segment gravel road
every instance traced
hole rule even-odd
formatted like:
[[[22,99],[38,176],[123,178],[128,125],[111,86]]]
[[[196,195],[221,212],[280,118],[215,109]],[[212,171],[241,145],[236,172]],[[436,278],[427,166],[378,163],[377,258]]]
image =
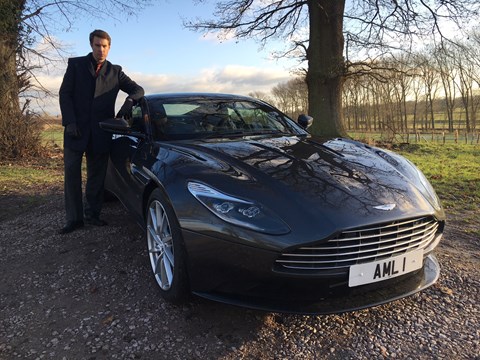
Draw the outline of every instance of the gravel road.
[[[27,205],[20,216],[17,211],[0,219],[0,359],[373,359],[480,359],[479,284],[480,238],[461,221],[465,213],[449,219],[446,233],[437,253],[442,269],[441,277],[438,283],[420,294],[382,306],[340,315],[306,316],[265,313],[219,304],[195,298],[185,306],[173,306],[162,301],[150,272],[144,236],[119,203],[107,203],[104,214],[109,225],[102,228],[88,227],[67,235],[57,235],[56,231],[63,225],[63,203],[60,187],[40,194],[38,200],[29,205],[20,194],[0,197],[0,207],[4,209]],[[471,226],[478,226],[479,211],[476,220]]]

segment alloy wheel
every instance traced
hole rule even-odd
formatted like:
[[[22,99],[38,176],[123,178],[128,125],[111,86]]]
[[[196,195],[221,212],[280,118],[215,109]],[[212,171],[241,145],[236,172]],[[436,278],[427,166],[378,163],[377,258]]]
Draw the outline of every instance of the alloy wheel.
[[[173,240],[171,228],[168,216],[163,205],[156,199],[151,202],[148,210],[147,231],[147,236],[148,248],[151,266],[157,282],[161,289],[165,291],[169,290],[172,285],[174,278],[174,261],[175,263]]]

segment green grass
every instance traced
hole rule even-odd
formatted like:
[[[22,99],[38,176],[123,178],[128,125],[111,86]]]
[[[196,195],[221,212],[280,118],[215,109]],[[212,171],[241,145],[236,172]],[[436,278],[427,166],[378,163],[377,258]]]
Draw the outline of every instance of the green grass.
[[[63,165],[60,157],[50,159],[36,159],[33,161],[27,161],[4,163],[0,163],[0,222],[11,218],[19,214],[26,213],[33,207],[39,206],[47,201],[52,196],[52,191],[60,193],[63,180]]]
[[[432,135],[432,131],[418,131],[418,138],[411,128],[409,134],[399,132],[394,135],[383,132],[353,131],[349,131],[348,134],[351,138],[364,142],[372,144],[376,143],[401,144],[405,143],[416,144],[427,144],[431,143],[442,144],[462,144],[478,146],[480,139],[480,135],[477,131],[466,134],[464,130],[460,131],[457,135],[454,131],[452,133],[445,131],[435,130]]]
[[[63,170],[61,161],[58,159],[54,160],[46,159],[40,162],[36,158],[35,162],[8,163],[0,165],[0,194],[17,193],[28,193],[30,189],[40,189],[53,184],[57,184],[63,180]]]
[[[467,210],[463,222],[473,224],[478,222],[480,198],[480,147],[474,145],[421,143],[423,144],[397,145],[392,149],[408,158],[419,167],[430,181],[440,197],[445,208],[451,213],[459,213]],[[0,193],[2,197],[6,195],[19,194],[27,203],[36,202],[38,198],[37,194],[52,186],[61,188],[63,181],[63,161],[57,151],[57,156],[53,158],[35,159],[28,161],[0,163]],[[60,126],[60,130],[54,128],[44,136],[48,139],[57,138],[61,143],[62,132]],[[480,237],[480,230],[476,231]]]
[[[44,130],[42,131],[41,136],[42,144],[49,146],[50,145],[56,145],[60,147],[63,147],[63,128],[61,125],[55,124],[54,125],[50,125],[46,126]]]
[[[442,201],[443,205],[448,209],[459,209],[474,210],[478,209],[480,202],[480,147],[471,145],[451,144],[446,145],[429,143],[431,144],[417,144],[400,146],[394,149],[396,151],[409,159],[418,166],[429,180],[437,192]]]

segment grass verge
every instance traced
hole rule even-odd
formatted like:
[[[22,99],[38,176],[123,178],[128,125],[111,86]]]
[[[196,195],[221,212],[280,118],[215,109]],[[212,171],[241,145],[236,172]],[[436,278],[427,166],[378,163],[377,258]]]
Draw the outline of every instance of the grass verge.
[[[480,201],[480,147],[469,145],[458,145],[422,144],[420,145],[406,145],[393,149],[417,165],[430,181],[447,209],[462,209],[473,210],[478,209]]]
[[[422,144],[420,145],[406,145],[398,147],[396,151],[409,159],[418,166],[429,180],[439,196],[448,215],[462,225],[462,231],[480,238],[480,229],[477,224],[480,213],[480,147],[469,145],[458,145]]]
[[[474,224],[478,221],[480,198],[480,146],[453,144],[449,145],[433,144],[412,144],[397,146],[393,150],[408,158],[420,168],[433,185],[448,213],[462,213],[462,222]],[[0,220],[5,217],[1,213],[15,211],[15,209],[22,210],[22,205],[13,206],[7,203],[9,198],[15,194],[21,196],[22,200],[18,203],[26,204],[26,207],[34,205],[41,201],[41,194],[45,194],[45,190],[54,188],[61,193],[63,180],[63,163],[61,154],[57,153],[45,158],[19,162],[0,163],[0,191],[1,201]],[[480,230],[475,230],[476,234],[480,236]]]
[[[40,205],[45,202],[52,193],[59,193],[62,191],[63,177],[63,161],[60,155],[51,154],[48,157],[17,161],[4,162],[0,163],[0,222],[23,212],[28,212],[29,208]]]

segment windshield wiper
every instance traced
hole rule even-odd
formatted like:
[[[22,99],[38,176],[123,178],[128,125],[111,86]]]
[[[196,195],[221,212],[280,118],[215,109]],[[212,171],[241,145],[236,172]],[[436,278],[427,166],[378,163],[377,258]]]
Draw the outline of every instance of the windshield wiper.
[[[226,137],[230,137],[243,136],[245,135],[245,132],[241,130],[234,130],[230,131],[218,131],[206,133],[204,134],[206,135],[200,137],[203,139],[216,138]]]
[[[199,138],[206,139],[214,138],[229,137],[241,137],[239,136],[246,137],[256,136],[271,135],[284,135],[291,136],[296,134],[289,133],[278,130],[268,129],[260,129],[254,130],[250,129],[246,130],[236,129],[237,130],[223,131],[218,131],[207,133]]]
[[[244,133],[245,136],[249,136],[266,135],[292,135],[291,133],[287,133],[279,130],[265,129],[263,130],[258,130],[248,131]]]

